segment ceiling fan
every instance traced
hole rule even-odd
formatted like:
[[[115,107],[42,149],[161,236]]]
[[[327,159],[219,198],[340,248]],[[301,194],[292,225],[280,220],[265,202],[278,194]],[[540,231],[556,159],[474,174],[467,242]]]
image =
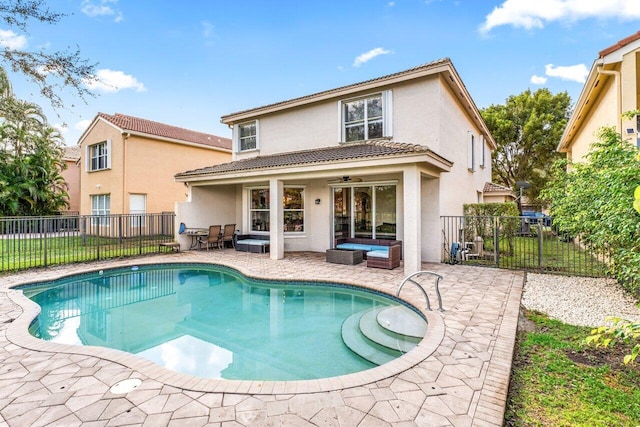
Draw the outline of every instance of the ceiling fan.
[[[328,180],[328,183],[341,183],[358,182],[362,182],[363,180],[364,179],[357,177],[344,176],[340,177],[331,179]]]

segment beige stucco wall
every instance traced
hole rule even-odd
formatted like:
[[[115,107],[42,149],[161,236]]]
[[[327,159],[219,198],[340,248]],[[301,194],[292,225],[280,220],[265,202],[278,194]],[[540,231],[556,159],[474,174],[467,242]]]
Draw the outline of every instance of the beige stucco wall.
[[[110,194],[110,203],[111,213],[125,213],[122,199],[123,189],[123,165],[121,161],[117,161],[117,159],[122,159],[123,154],[122,147],[122,137],[119,131],[115,128],[99,120],[92,130],[87,135],[81,143],[81,192],[80,213],[83,215],[91,214],[91,195]],[[87,147],[105,140],[111,140],[111,169],[104,170],[93,172],[88,172],[88,151]]]
[[[240,229],[240,225],[242,222],[241,209],[239,209],[238,202],[241,194],[239,185],[220,185],[218,186],[193,186],[188,189],[189,196],[186,200],[176,202],[174,207],[176,215],[176,219],[177,223],[175,227],[176,233],[179,229],[179,223],[183,221],[188,228],[207,228],[211,225],[217,225],[236,224],[236,229]],[[175,237],[181,245],[182,250],[188,249],[191,243],[191,237],[184,235],[179,235]],[[191,203],[192,199],[197,203]]]
[[[612,126],[619,128],[619,119],[615,79],[612,77],[607,79],[600,96],[592,101],[592,105],[590,110],[580,129],[576,133],[569,154],[569,158],[574,161],[581,161],[589,151],[591,145],[596,139],[596,134],[599,129],[604,126]]]
[[[69,197],[68,199],[69,205],[67,211],[80,212],[80,165],[74,160],[65,160],[66,169],[61,172],[61,175],[67,184],[67,192]]]
[[[341,97],[259,117],[259,150],[233,154],[235,160],[263,155],[268,155],[285,152],[296,151],[339,145],[341,136],[341,119],[338,105],[339,101],[373,94],[390,89],[388,86],[373,89]],[[399,142],[426,145],[438,152],[439,145],[438,124],[438,105],[432,101],[440,92],[439,77],[432,76],[418,81],[412,81],[399,85],[393,86],[393,140]]]
[[[91,214],[91,195],[100,194],[110,194],[111,214],[129,213],[129,198],[131,194],[146,194],[146,213],[156,213],[166,211],[173,211],[175,202],[185,200],[188,192],[184,184],[174,182],[173,177],[176,173],[229,161],[232,157],[229,153],[172,142],[153,139],[132,135],[125,138],[117,128],[99,120],[82,141],[81,180],[81,214]],[[106,170],[87,172],[87,146],[111,139],[111,168]]]
[[[481,147],[480,130],[469,117],[445,82],[437,75],[406,82],[389,87],[385,86],[359,93],[260,117],[259,122],[259,150],[236,155],[236,159],[338,145],[341,127],[338,101],[391,89],[393,100],[393,134],[391,140],[397,142],[424,145],[454,163],[453,170],[442,175],[441,215],[462,215],[462,203],[476,203],[485,183],[491,181],[490,150],[486,144],[486,164],[484,168],[480,167]],[[472,133],[476,138],[476,172],[468,172],[468,141]]]
[[[439,131],[441,142],[438,152],[454,163],[451,172],[440,175],[440,215],[463,215],[463,203],[478,203],[478,192],[483,192],[484,184],[491,181],[491,171],[490,150],[486,146],[485,168],[481,167],[482,145],[479,130],[466,114],[464,109],[456,100],[447,86],[442,85],[440,95],[436,102],[439,107],[440,126]],[[469,141],[472,134],[475,138],[475,171],[469,171]]]
[[[638,82],[640,71],[639,50],[634,50],[621,56],[620,61],[606,66],[609,72],[618,72],[620,81],[617,81],[618,77],[612,74],[598,76],[603,82],[603,86],[597,96],[591,96],[587,105],[588,112],[579,111],[573,114],[585,114],[585,118],[580,118],[581,126],[576,133],[568,150],[568,158],[574,161],[582,161],[589,151],[591,145],[596,139],[596,134],[601,127],[615,127],[617,131],[621,133],[623,139],[635,145],[638,137],[637,133],[627,134],[627,129],[638,130],[635,119],[626,119],[621,118],[622,113],[639,109],[640,103],[640,86]]]

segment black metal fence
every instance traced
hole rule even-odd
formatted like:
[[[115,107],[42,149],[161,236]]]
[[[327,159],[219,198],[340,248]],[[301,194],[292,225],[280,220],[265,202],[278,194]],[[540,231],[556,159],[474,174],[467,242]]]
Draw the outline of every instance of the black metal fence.
[[[53,265],[139,255],[158,251],[159,243],[173,241],[175,215],[171,211],[158,214],[95,215],[63,215],[36,217],[0,217],[0,271],[21,270],[34,267],[44,267]]]
[[[584,245],[577,239],[557,229],[550,218],[469,216],[442,216],[443,239],[442,262],[457,263],[544,272],[593,277],[603,277],[609,274],[608,262],[610,258],[608,254],[592,250]]]

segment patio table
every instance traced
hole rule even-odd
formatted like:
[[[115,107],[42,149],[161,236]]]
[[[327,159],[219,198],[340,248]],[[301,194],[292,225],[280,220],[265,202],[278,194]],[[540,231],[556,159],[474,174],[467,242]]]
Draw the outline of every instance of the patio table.
[[[190,245],[189,250],[200,249],[201,247],[199,237],[204,237],[208,236],[208,230],[203,228],[189,228],[184,231],[184,234],[191,237],[191,241]]]

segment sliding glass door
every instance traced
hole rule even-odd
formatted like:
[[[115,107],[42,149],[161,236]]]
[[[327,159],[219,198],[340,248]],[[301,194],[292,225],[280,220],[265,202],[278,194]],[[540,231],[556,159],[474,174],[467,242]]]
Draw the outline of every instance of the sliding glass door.
[[[359,184],[354,186],[334,187],[333,192],[334,205],[333,222],[334,238],[363,238],[396,240],[396,185],[365,185]]]

